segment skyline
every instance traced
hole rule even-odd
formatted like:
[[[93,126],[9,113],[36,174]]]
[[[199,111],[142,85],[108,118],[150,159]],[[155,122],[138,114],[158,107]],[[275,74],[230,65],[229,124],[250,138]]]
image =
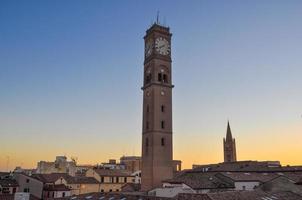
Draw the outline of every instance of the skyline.
[[[152,2],[128,1],[128,3],[116,1],[105,2],[91,1],[89,5],[77,0],[72,4],[56,1],[30,2],[0,1],[0,44],[0,134],[2,138],[0,142],[0,171],[6,170],[6,156],[10,157],[10,170],[22,163],[25,168],[34,167],[39,160],[53,160],[56,155],[78,156],[80,163],[97,163],[125,155],[140,155],[141,147],[142,113],[142,76],[143,72],[144,46],[143,37],[146,30],[155,19],[157,10],[160,10],[160,20],[171,28],[172,35],[173,83],[175,87],[173,94],[174,159],[182,160],[184,168],[190,168],[192,164],[202,164],[223,162],[223,150],[222,141],[226,134],[227,120],[230,120],[233,136],[236,140],[238,160],[280,160],[282,164],[302,164],[302,151],[299,144],[301,137],[301,108],[302,96],[301,92],[302,81],[300,77],[302,61],[300,54],[302,49],[301,2],[261,1],[246,2],[232,1],[227,4],[216,1],[191,1],[189,5],[184,1],[179,1],[171,6],[171,1],[156,1]]]

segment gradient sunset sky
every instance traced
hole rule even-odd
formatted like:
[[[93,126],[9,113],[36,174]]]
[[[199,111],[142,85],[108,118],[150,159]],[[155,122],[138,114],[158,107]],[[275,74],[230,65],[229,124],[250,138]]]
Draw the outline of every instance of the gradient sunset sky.
[[[184,168],[190,168],[193,163],[202,164],[223,162],[222,138],[225,136],[228,118],[237,144],[237,159],[242,160],[280,160],[283,164],[302,165],[302,0],[206,1],[157,0],[153,1],[130,0],[84,1],[70,0],[26,1],[0,0],[0,171],[7,170],[7,158],[9,157],[9,169],[19,166],[26,168],[34,168],[39,160],[53,161],[56,155],[76,156],[80,164],[95,164],[126,155],[141,155],[142,94],[144,47],[143,37],[147,28],[155,21],[157,11],[160,10],[160,21],[170,27],[173,34],[172,40],[173,78],[174,88],[173,95],[174,159],[182,159]]]

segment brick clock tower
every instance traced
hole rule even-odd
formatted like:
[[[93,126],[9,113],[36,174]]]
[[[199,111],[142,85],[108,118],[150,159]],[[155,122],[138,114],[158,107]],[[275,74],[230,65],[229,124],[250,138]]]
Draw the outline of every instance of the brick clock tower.
[[[143,92],[143,115],[142,138],[142,191],[147,191],[155,187],[160,186],[162,180],[169,179],[173,177],[172,161],[173,157],[172,144],[172,89],[174,86],[172,85],[171,60],[171,34],[168,27],[165,27],[155,23],[147,30],[144,38],[145,44],[144,77],[144,83],[142,88]]]

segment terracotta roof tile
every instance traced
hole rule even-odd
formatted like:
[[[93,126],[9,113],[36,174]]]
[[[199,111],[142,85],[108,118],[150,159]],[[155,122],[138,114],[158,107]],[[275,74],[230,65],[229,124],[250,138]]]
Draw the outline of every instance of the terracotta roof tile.
[[[217,177],[215,172],[186,172],[170,180],[167,180],[163,182],[174,183],[183,183],[187,185],[193,189],[217,189],[230,188],[234,188],[234,184],[231,183]]]

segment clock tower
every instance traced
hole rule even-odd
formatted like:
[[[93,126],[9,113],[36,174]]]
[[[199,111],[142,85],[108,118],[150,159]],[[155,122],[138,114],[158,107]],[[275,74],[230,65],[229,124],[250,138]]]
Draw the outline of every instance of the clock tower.
[[[142,191],[147,191],[161,185],[162,181],[173,177],[172,161],[173,157],[172,140],[172,90],[171,55],[171,34],[168,27],[165,27],[155,23],[147,30],[144,38],[145,44],[144,77],[144,83],[142,88],[143,92],[143,114],[142,137]]]

